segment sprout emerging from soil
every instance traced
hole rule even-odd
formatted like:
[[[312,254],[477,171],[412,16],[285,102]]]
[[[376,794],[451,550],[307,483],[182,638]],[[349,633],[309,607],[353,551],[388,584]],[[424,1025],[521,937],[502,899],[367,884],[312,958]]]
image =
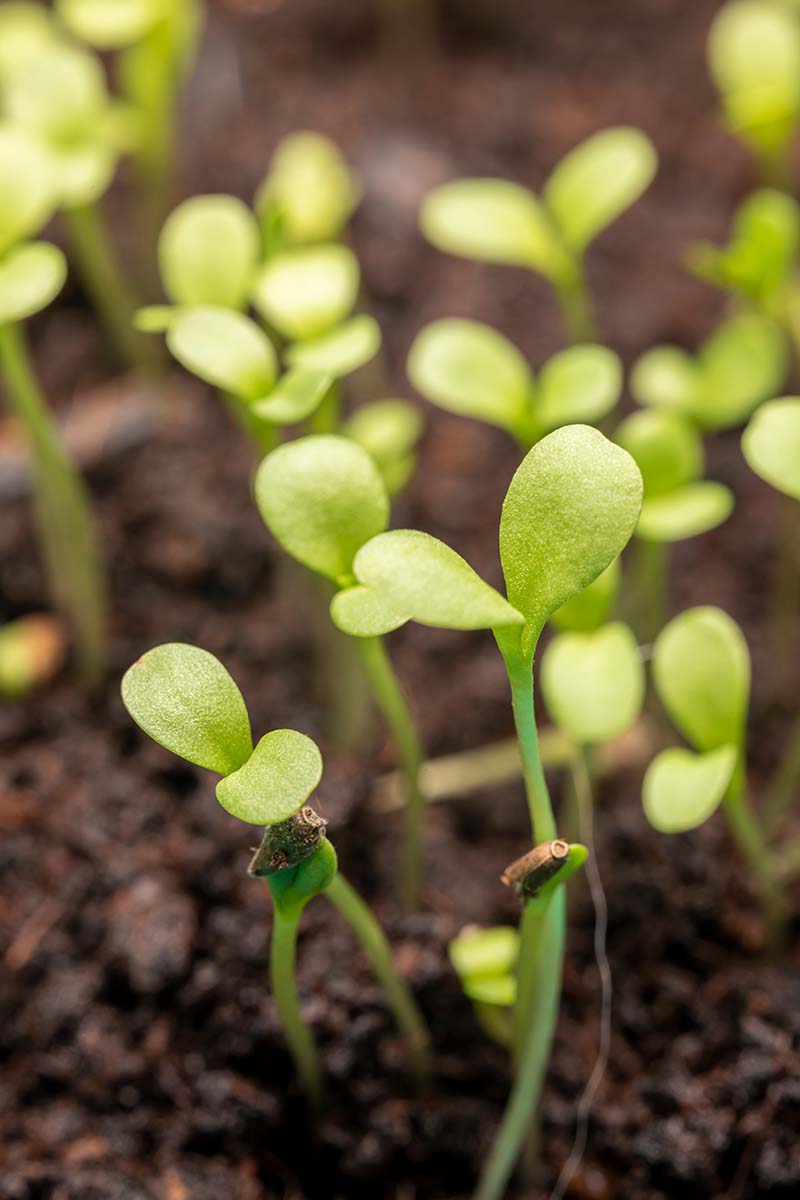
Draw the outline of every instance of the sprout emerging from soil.
[[[471,258],[526,267],[545,276],[555,288],[566,328],[573,341],[592,341],[593,323],[584,281],[584,254],[593,240],[639,198],[651,182],[657,166],[654,148],[643,133],[631,127],[610,128],[587,139],[564,157],[546,180],[540,197],[521,185],[498,179],[465,179],[441,186],[429,194],[422,208],[421,225],[425,236],[441,250]]]
[[[412,996],[394,968],[389,945],[368,907],[338,872],[336,854],[324,831],[326,823],[307,803],[322,778],[322,759],[316,744],[304,734],[288,729],[269,731],[253,746],[249,719],[242,695],[228,672],[213,655],[195,646],[173,643],[153,648],[128,670],[122,681],[122,700],[134,720],[153,740],[184,759],[221,775],[215,794],[224,809],[246,824],[266,826],[262,841],[249,867],[250,874],[267,880],[275,906],[271,958],[271,984],[297,1070],[312,1106],[320,1106],[324,1093],[321,1067],[311,1034],[303,1019],[295,980],[296,936],[303,909],[315,896],[324,893],[348,921],[372,965],[407,1042],[412,1068],[421,1082],[428,1073],[427,1031]]]

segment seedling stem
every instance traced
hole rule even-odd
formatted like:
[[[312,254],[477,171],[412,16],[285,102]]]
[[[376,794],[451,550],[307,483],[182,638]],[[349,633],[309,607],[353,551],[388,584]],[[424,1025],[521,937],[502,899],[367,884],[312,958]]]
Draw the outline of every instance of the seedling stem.
[[[316,1047],[308,1027],[303,1020],[296,984],[296,943],[301,910],[284,910],[276,904],[274,910],[274,920],[270,960],[271,985],[284,1032],[305,1091],[312,1108],[318,1110],[323,1106],[324,1094],[322,1075]]]

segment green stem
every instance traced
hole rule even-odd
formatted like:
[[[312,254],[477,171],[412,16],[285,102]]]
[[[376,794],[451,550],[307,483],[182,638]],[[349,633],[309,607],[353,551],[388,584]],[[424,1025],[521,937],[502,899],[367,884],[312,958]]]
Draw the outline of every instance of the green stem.
[[[430,1075],[429,1037],[424,1020],[408,988],[397,973],[388,941],[369,908],[357,893],[341,874],[337,874],[325,893],[351,927],[362,946],[383,989],[398,1026],[406,1040],[413,1072],[419,1084],[424,1086]]]
[[[531,661],[524,656],[504,655],[511,687],[514,720],[520,750],[534,844],[556,837],[556,824],[541,761],[535,715],[533,674]]]
[[[248,439],[256,448],[261,456],[265,456],[276,446],[278,439],[278,427],[271,423],[257,417],[245,399],[223,391],[222,395],[227,408],[232,418]]]
[[[270,969],[271,985],[284,1032],[305,1091],[312,1106],[316,1111],[322,1107],[324,1092],[321,1068],[313,1038],[302,1016],[296,984],[296,946],[301,907],[287,911],[276,905],[274,911],[274,921],[270,957]]]
[[[400,759],[406,787],[405,841],[403,897],[405,907],[410,911],[418,907],[421,893],[423,853],[423,836],[425,801],[419,782],[419,772],[424,756],[415,724],[381,637],[356,639],[366,674],[377,705],[389,725]]]
[[[63,211],[74,256],[86,289],[99,316],[113,340],[120,358],[126,366],[154,370],[159,368],[161,357],[153,341],[135,330],[133,323],[137,302],[122,272],[109,236],[99,205],[95,201],[85,205]]]
[[[798,800],[800,792],[800,717],[791,731],[788,750],[780,764],[771,784],[764,816],[764,823],[768,834],[779,833],[785,819]]]
[[[545,901],[528,901],[525,909],[536,909],[527,923],[532,935],[530,940],[537,943],[536,967],[540,985],[536,992],[534,1006],[519,1057],[514,1083],[492,1151],[484,1167],[473,1200],[502,1200],[507,1194],[507,1184],[529,1131],[532,1112],[536,1110],[544,1080],[558,1013],[565,937],[565,889],[560,887]]]
[[[29,443],[36,515],[51,591],[73,627],[76,639],[80,673],[86,684],[94,683],[102,672],[105,655],[105,603],[102,573],[96,547],[88,497],[81,478],[66,455],[31,367],[23,330],[18,325],[0,325],[0,365],[10,406],[25,429]]]
[[[785,895],[777,877],[763,831],[750,806],[747,796],[743,753],[740,753],[736,771],[723,801],[723,808],[734,839],[741,853],[750,866],[760,885],[766,919],[774,926],[780,926],[786,911]]]
[[[554,280],[561,313],[569,339],[574,344],[596,341],[596,330],[584,274],[582,262],[577,259],[571,265],[571,269],[564,271]]]
[[[319,405],[308,422],[310,432],[317,434],[337,433],[341,425],[342,415],[342,391],[340,381],[334,381],[328,389]]]
[[[637,538],[634,545],[635,557],[633,567],[633,603],[635,611],[633,623],[641,640],[645,642],[651,642],[662,629],[666,618],[668,569],[668,544]]]

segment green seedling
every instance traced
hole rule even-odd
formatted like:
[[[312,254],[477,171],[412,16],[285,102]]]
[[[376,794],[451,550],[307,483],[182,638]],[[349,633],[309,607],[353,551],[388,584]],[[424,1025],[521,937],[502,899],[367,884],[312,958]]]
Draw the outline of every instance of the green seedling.
[[[551,173],[539,196],[518,184],[496,179],[464,179],[435,188],[426,198],[420,215],[423,234],[441,250],[475,259],[524,267],[544,275],[555,289],[566,328],[573,341],[592,341],[593,322],[584,280],[584,257],[590,243],[642,195],[654,176],[657,163],[655,151],[647,137],[637,129],[618,126],[595,134],[567,154]]]
[[[616,354],[599,345],[577,346],[552,356],[536,378],[525,359],[511,342],[489,326],[470,320],[452,319],[435,321],[418,334],[408,355],[407,370],[412,384],[427,399],[450,412],[481,420],[505,430],[526,450],[555,428],[574,423],[596,423],[608,414],[618,402],[622,385],[622,368]]]
[[[754,314],[739,314],[725,320],[693,356],[674,346],[658,346],[645,353],[635,364],[631,377],[631,389],[636,400],[643,406],[673,410],[689,418],[704,432],[734,428],[746,422],[761,402],[774,396],[780,389],[787,370],[787,353],[783,335],[774,322]]]
[[[32,141],[46,158],[52,192],[67,224],[72,251],[85,286],[122,359],[128,365],[154,366],[152,352],[131,326],[136,302],[122,273],[105,226],[99,202],[111,182],[119,157],[135,146],[138,135],[136,116],[130,109],[109,97],[101,64],[93,54],[59,36],[55,28],[45,29],[39,38],[23,39],[23,49],[17,58],[0,63],[0,111],[4,119]],[[30,27],[26,17],[22,30]]]
[[[378,467],[389,495],[393,498],[405,489],[416,467],[416,446],[423,433],[424,421],[418,406],[401,399],[386,399],[368,403],[358,408],[343,424],[341,432],[356,442],[370,454]]]
[[[24,696],[43,684],[49,682],[63,663],[65,652],[65,633],[61,623],[58,619],[46,614],[32,614],[17,619],[0,627],[0,698],[11,699]]]
[[[332,435],[314,435],[280,446],[264,459],[256,475],[255,494],[261,515],[274,537],[291,557],[330,582],[336,590],[330,611],[337,628],[354,638],[377,706],[391,729],[403,767],[407,792],[404,880],[404,899],[409,908],[417,904],[420,891],[424,800],[418,781],[423,755],[419,737],[384,644],[382,637],[412,619],[446,628],[477,629],[507,622],[522,623],[522,616],[471,569],[453,550],[425,534],[407,530],[388,533],[389,497],[379,470],[371,456],[354,441]],[[398,581],[394,573],[404,564],[408,577]]]
[[[0,128],[0,374],[7,404],[23,428],[28,445],[38,532],[53,600],[68,619],[75,638],[80,673],[87,683],[95,682],[102,670],[105,648],[104,590],[89,506],[83,483],[66,453],[35,376],[28,353],[23,322],[46,307],[59,294],[66,276],[66,265],[62,252],[50,243],[30,240],[47,220],[57,202],[48,161],[41,148],[16,129]]]
[[[166,644],[149,651],[130,668],[122,680],[122,700],[134,720],[154,741],[183,758],[220,776],[215,795],[226,812],[249,825],[265,826],[263,839],[249,866],[250,875],[267,880],[275,907],[270,967],[272,989],[299,1076],[312,1105],[319,1107],[323,1098],[323,1078],[316,1048],[302,1015],[295,978],[297,932],[303,909],[316,895],[325,894],[352,927],[386,993],[387,1000],[408,1043],[409,1058],[420,1081],[428,1073],[427,1031],[412,996],[394,968],[390,947],[367,905],[338,872],[335,852],[325,833],[326,823],[307,803],[322,779],[322,758],[313,740],[294,730],[273,730],[262,737],[254,747],[246,705],[232,677],[213,655],[193,645]]]
[[[257,192],[255,207],[260,226],[263,246],[267,257],[286,248],[339,240],[360,198],[360,188],[334,143],[316,132],[302,131],[288,136],[280,142],[273,155],[268,173]]]
[[[653,675],[656,691],[670,718],[693,749],[673,748],[662,751],[650,764],[643,783],[643,801],[646,817],[655,828],[666,833],[687,832],[703,824],[721,805],[736,843],[755,875],[770,919],[778,919],[783,909],[783,898],[763,831],[748,801],[746,777],[746,733],[750,686],[750,656],[740,627],[722,609],[700,606],[686,611],[669,623],[656,640],[653,652]]]
[[[784,397],[763,404],[752,418],[743,434],[742,447],[745,458],[752,470],[770,485],[794,500],[800,501],[800,397]]]
[[[730,516],[734,506],[734,494],[723,484],[702,479],[704,460],[703,442],[698,430],[686,416],[668,409],[653,408],[638,411],[622,422],[614,439],[629,452],[638,464],[643,477],[644,499],[636,536],[638,556],[635,566],[635,593],[638,611],[637,619],[640,636],[649,640],[663,626],[668,574],[668,549],[670,544],[703,534],[716,528]]]
[[[758,158],[764,179],[781,183],[787,178],[790,144],[800,118],[800,21],[797,13],[780,0],[735,0],[723,7],[713,22],[708,43],[709,68],[719,92],[726,122],[732,133],[746,143]]]
[[[97,50],[116,53],[116,76],[122,93],[136,114],[138,134],[134,151],[145,191],[146,230],[152,240],[163,218],[171,187],[171,176],[176,156],[176,119],[180,89],[194,58],[203,22],[203,6],[200,0],[66,0],[56,0],[56,14],[72,34]]]
[[[516,976],[519,954],[519,935],[517,930],[508,926],[485,928],[468,926],[449,944],[449,957],[466,996],[471,1001],[478,1022],[491,1039],[509,1049],[511,1044],[511,1013],[516,997]]]

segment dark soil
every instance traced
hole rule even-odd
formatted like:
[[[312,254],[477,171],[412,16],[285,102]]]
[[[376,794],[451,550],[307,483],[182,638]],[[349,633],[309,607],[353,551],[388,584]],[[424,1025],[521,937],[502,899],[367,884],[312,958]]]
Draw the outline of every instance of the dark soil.
[[[96,463],[90,474],[114,591],[112,664],[106,693],[87,701],[65,676],[43,694],[0,710],[2,907],[0,1197],[4,1200],[446,1199],[468,1195],[508,1095],[506,1056],[481,1033],[447,960],[446,945],[465,923],[514,921],[515,903],[497,876],[529,844],[520,785],[435,807],[428,828],[426,909],[404,918],[396,906],[400,821],[369,809],[370,785],[393,757],[381,734],[366,764],[327,745],[308,643],[279,558],[249,500],[250,453],[213,397],[191,386],[168,400],[158,432],[124,455]],[[589,271],[603,338],[628,360],[659,339],[695,345],[720,313],[720,299],[681,270],[680,253],[693,237],[719,237],[752,178],[749,163],[719,126],[702,56],[711,0],[493,0],[448,0],[428,38],[418,0],[418,24],[387,31],[392,5],[344,4],[313,0],[218,0],[187,104],[182,189],[253,192],[279,134],[306,125],[335,135],[363,176],[366,195],[353,229],[370,304],[386,331],[386,391],[407,394],[402,361],[415,330],[437,315],[470,314],[500,326],[538,363],[560,346],[559,320],[543,282],[518,272],[447,259],[426,247],[414,228],[419,195],[454,174],[495,173],[538,185],[561,154],[583,136],[612,123],[636,122],[655,139],[663,165],[652,191],[592,249]],[[613,1056],[594,1109],[585,1160],[569,1194],[576,1200],[759,1200],[800,1195],[800,961],[794,920],[783,957],[769,966],[757,904],[720,821],[689,837],[658,838],[641,817],[638,770],[608,778],[597,805],[598,861],[607,888],[615,991]],[[323,1124],[309,1128],[266,981],[271,909],[266,886],[245,876],[251,837],[215,803],[212,781],[138,735],[117,698],[120,673],[145,648],[168,639],[196,642],[220,656],[242,686],[257,730],[290,725],[322,738],[327,766],[319,799],[344,870],[375,906],[434,1033],[437,1077],[429,1095],[416,1099],[403,1073],[403,1050],[368,970],[334,911],[320,898],[304,917],[299,980],[335,1101]],[[776,701],[764,648],[764,583],[771,559],[776,499],[744,471],[734,435],[714,443],[708,472],[735,487],[740,507],[726,528],[677,550],[673,604],[722,603],[745,626],[755,651],[752,782],[757,796],[787,725],[792,700]],[[495,540],[500,502],[518,456],[501,434],[431,411],[419,472],[395,519],[443,536],[492,579],[498,574]],[[412,628],[393,635],[390,646],[433,755],[478,746],[512,731],[501,661],[490,638]],[[543,1103],[543,1162],[538,1185],[513,1195],[546,1197],[572,1141],[576,1102],[596,1056],[599,997],[591,910],[583,883],[574,886],[562,1016]],[[34,331],[41,370],[53,398],[78,410],[110,370],[76,285]],[[4,620],[46,604],[25,503],[2,507],[0,581]],[[125,180],[115,200],[125,218]]]

